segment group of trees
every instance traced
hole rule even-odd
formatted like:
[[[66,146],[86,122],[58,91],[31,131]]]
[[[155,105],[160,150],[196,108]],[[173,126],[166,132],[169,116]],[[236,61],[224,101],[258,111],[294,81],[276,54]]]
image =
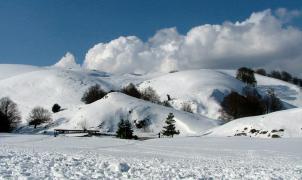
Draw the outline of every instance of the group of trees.
[[[261,68],[256,70],[255,69],[255,73],[265,76],[271,77],[277,79],[285,81],[299,86],[302,87],[302,79],[299,78],[294,76],[291,74],[285,71],[280,71],[274,70],[269,73],[267,73],[265,69]]]
[[[96,84],[94,85],[89,87],[84,93],[81,99],[81,101],[85,103],[85,104],[89,104],[94,102],[100,99],[101,99],[109,93],[107,92],[100,87],[100,85]]]
[[[133,83],[131,83],[121,89],[120,92],[136,98],[145,100],[154,103],[167,106],[169,106],[171,105],[167,102],[161,102],[159,96],[153,88],[149,87],[146,88],[142,90],[141,91],[137,89]],[[109,93],[107,92],[100,87],[100,85],[96,84],[94,85],[89,87],[84,93],[81,99],[81,101],[85,103],[85,104],[89,104],[101,99]],[[114,92],[113,90],[109,92]]]
[[[8,97],[4,97],[0,99],[0,132],[10,132],[17,128],[21,122],[21,115],[19,110],[17,104]],[[38,125],[48,122],[53,118],[51,118],[51,114],[48,110],[41,107],[36,107],[31,110],[27,119],[29,125],[33,125],[35,129]],[[58,109],[55,108],[57,112]]]
[[[237,73],[236,78],[247,84],[247,86],[243,89],[242,94],[232,91],[229,95],[225,96],[221,104],[223,111],[223,119],[228,120],[235,119],[243,117],[259,115],[276,111],[283,109],[283,105],[279,98],[275,94],[273,89],[269,89],[266,94],[261,96],[258,92],[255,86],[257,84],[256,80],[254,76],[254,70],[244,67],[238,69]]]
[[[141,99],[152,102],[153,103],[159,104],[163,104],[160,100],[160,98],[158,94],[156,92],[152,87],[148,87],[145,89],[141,90],[141,91],[136,88],[134,84],[131,83],[129,84],[123,88],[122,88],[121,92],[128,95],[136,98]]]
[[[119,123],[118,124],[118,128],[116,132],[116,137],[123,139],[131,139],[135,137],[134,135],[133,137],[133,131],[132,126],[129,120],[127,119],[121,118]],[[160,133],[165,136],[169,136],[172,137],[175,135],[181,134],[179,130],[176,130],[174,117],[173,113],[169,113],[168,116],[165,121],[166,125],[167,126],[164,126],[162,131]],[[139,124],[142,123],[147,123],[143,121],[142,122],[136,123],[135,124],[137,128],[141,128],[146,124]]]

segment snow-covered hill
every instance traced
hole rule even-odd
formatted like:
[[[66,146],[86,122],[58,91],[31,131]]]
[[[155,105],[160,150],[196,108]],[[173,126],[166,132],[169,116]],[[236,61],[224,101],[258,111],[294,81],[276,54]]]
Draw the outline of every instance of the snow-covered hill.
[[[10,65],[2,64],[0,67],[0,93],[1,97],[8,96],[17,103],[21,112],[23,123],[25,124],[29,111],[36,106],[41,106],[50,110],[53,104],[57,103],[65,110],[53,115],[53,123],[48,128],[64,127],[65,128],[80,128],[84,124],[90,128],[97,128],[103,121],[103,131],[114,131],[120,116],[129,116],[131,121],[150,118],[151,124],[148,130],[149,133],[155,133],[159,132],[163,125],[164,120],[170,112],[174,113],[177,122],[177,126],[181,131],[183,135],[199,134],[210,128],[218,125],[220,121],[214,120],[220,118],[220,103],[225,95],[232,91],[241,92],[244,85],[243,83],[234,78],[235,71],[229,70],[211,70],[207,69],[191,70],[169,73],[131,74],[116,75],[98,71],[81,69],[81,68],[68,69],[53,67],[39,67],[23,65]],[[110,93],[107,97],[89,105],[82,103],[81,98],[85,90],[92,85],[99,84],[105,91],[114,90],[119,90],[129,83],[133,83],[141,89],[152,87],[159,95],[162,101],[167,100],[167,94],[173,99],[169,102],[174,108],[169,108],[127,96],[120,93]],[[256,75],[260,91],[264,93],[267,88],[275,88],[276,93],[283,101],[288,103],[288,107],[301,107],[302,103],[301,96],[301,91],[297,86],[278,80],[267,77]],[[190,104],[195,114],[188,113],[180,110],[184,103]],[[141,129],[135,132],[140,133]]]
[[[223,125],[210,130],[206,134],[209,136],[247,136],[264,138],[281,137],[302,137],[302,108],[295,108],[293,109],[285,110],[265,115],[250,117],[243,118],[232,121]]]
[[[220,103],[225,95],[229,94],[230,91],[235,91],[241,93],[244,84],[233,77],[215,70],[202,69],[200,70],[193,70],[177,72],[168,74],[148,80],[144,82],[140,85],[140,88],[145,88],[149,86],[153,88],[160,96],[162,100],[167,100],[167,94],[172,98],[171,104],[177,109],[181,109],[182,103],[187,103],[191,104],[192,108],[195,113],[201,114],[211,118],[217,119],[220,115]]]
[[[209,119],[203,116],[199,115],[176,110],[174,109],[155,104],[135,98],[117,92],[108,94],[106,97],[91,104],[82,106],[82,107],[64,111],[56,114],[58,121],[66,121],[66,123],[60,125],[59,128],[81,129],[83,125],[90,129],[97,127],[102,123],[102,131],[115,132],[117,125],[121,118],[126,118],[133,122],[136,121],[146,120],[151,124],[145,129],[140,129],[134,128],[135,133],[147,133],[155,135],[161,131],[164,124],[164,120],[169,113],[173,113],[175,117],[177,130],[178,128],[182,135],[196,135],[210,128],[217,126],[220,122],[220,121]]]
[[[258,90],[262,93],[266,93],[268,89],[272,88],[275,92],[278,97],[284,102],[288,104],[286,104],[285,105],[290,108],[295,107],[302,107],[302,92],[301,88],[293,84],[280,80],[257,74],[255,74],[255,77],[257,81],[257,86]],[[236,71],[234,70],[219,70],[224,73],[225,73],[234,77],[236,76]]]
[[[56,68],[41,68],[25,69],[29,71],[22,71],[25,66],[17,66],[12,66],[12,72],[7,69],[5,73],[11,74],[11,76],[4,78],[0,81],[0,93],[2,97],[7,96],[17,103],[24,119],[31,109],[36,106],[41,106],[50,110],[53,104],[58,103],[64,108],[69,108],[83,103],[80,100],[84,91],[90,86],[99,83],[105,90],[109,90],[113,88],[112,85],[97,77],[106,76],[106,73],[96,72],[92,75],[89,72],[72,70],[67,70]],[[4,77],[3,72],[0,72],[0,77]],[[19,73],[12,75],[14,71],[19,71]],[[1,65],[0,69],[2,69]]]

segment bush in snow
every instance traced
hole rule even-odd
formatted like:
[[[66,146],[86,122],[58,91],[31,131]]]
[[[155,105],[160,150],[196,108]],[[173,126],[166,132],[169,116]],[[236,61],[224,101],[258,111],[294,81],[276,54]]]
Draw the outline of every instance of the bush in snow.
[[[236,78],[249,85],[255,86],[257,84],[256,80],[254,76],[254,71],[251,69],[244,67],[242,67],[237,70]]]
[[[151,124],[150,119],[151,118],[147,117],[142,120],[137,120],[139,121],[136,120],[134,121],[135,127],[139,129],[144,129],[145,131],[147,127],[148,128],[150,124]]]
[[[0,132],[10,132],[17,127],[21,120],[20,112],[18,111],[17,104],[13,102],[10,98],[6,97],[0,99]]]
[[[175,126],[175,122],[173,113],[169,113],[168,117],[166,118],[165,122],[167,125],[163,127],[164,129],[162,130],[162,134],[166,136],[171,136],[172,138],[175,134],[176,135],[180,134],[179,130],[176,130]]]
[[[266,76],[267,74],[265,70],[266,69],[259,68],[261,69],[258,69],[254,72],[261,75]]]
[[[61,110],[61,106],[57,105],[59,104],[54,104],[52,108],[52,112],[55,113],[59,112]]]
[[[225,96],[221,104],[222,107],[224,112],[228,115],[232,117],[232,119],[235,119],[243,117],[260,115],[265,113],[265,106],[261,99],[257,96],[250,94],[246,97],[241,95],[236,92],[231,92],[229,95]]]
[[[35,129],[37,126],[38,125],[51,121],[52,117],[51,119],[51,114],[48,110],[41,107],[35,107],[30,113],[28,119],[27,118],[29,125],[33,125]]]
[[[84,94],[81,100],[86,104],[89,104],[94,102],[104,97],[107,93],[108,92],[106,92],[97,84],[95,85],[94,85],[88,88],[86,92]]]
[[[161,104],[160,99],[156,92],[153,88],[149,87],[147,87],[147,88],[141,91],[141,99],[155,103],[160,104]]]
[[[293,84],[298,85],[299,85],[299,78],[295,77],[292,79]]]
[[[116,137],[123,139],[129,139],[133,138],[133,132],[131,124],[129,121],[130,120],[124,120],[122,117],[118,125],[118,130],[116,132]]]
[[[192,104],[187,103],[183,103],[181,109],[183,111],[190,112],[188,113],[193,113],[193,111],[191,105]]]
[[[123,93],[136,98],[141,98],[141,94],[135,86],[134,84],[130,83],[130,84],[124,87],[121,91]]]
[[[161,103],[163,106],[169,107],[173,107],[172,106],[168,100],[166,100]]]
[[[281,78],[283,81],[290,82],[292,81],[292,75],[289,73],[285,71],[282,71],[281,74]]]
[[[270,77],[277,78],[275,79],[280,79],[281,81],[281,77],[282,77],[280,72],[276,70],[275,70],[270,73]]]

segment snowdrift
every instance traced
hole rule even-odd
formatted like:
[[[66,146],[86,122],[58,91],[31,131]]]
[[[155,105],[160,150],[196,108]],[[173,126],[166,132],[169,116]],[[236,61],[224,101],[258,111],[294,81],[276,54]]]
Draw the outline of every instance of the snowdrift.
[[[258,116],[242,118],[240,119],[234,120],[221,126],[212,129],[207,132],[207,136],[247,136],[265,138],[278,137],[302,137],[302,108],[295,108],[293,109],[276,112],[270,114]]]

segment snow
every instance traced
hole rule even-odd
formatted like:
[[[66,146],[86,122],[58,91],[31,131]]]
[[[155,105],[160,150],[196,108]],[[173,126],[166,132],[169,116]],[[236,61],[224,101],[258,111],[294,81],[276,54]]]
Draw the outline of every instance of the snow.
[[[43,135],[28,135],[0,134],[0,179],[302,179],[302,156],[301,149],[302,139],[298,138],[284,139],[256,139],[244,137],[222,138],[196,137],[192,137],[155,139],[146,141],[122,140],[112,138],[94,137],[90,138],[68,137],[61,136],[55,137]]]
[[[167,100],[167,94],[169,94],[173,100],[170,104],[177,109],[181,109],[182,103],[187,103],[191,104],[194,112],[214,119],[218,119],[220,115],[219,111],[221,108],[220,103],[225,95],[226,95],[231,91],[235,91],[241,93],[244,84],[233,77],[225,74],[218,71],[206,69],[202,69],[198,70],[191,70],[172,73],[160,76],[146,81],[139,85],[141,89],[143,89],[149,86],[153,88],[160,96],[162,100]]]
[[[41,68],[41,69],[20,74],[15,75],[9,78],[2,79],[0,85],[0,93],[2,97],[7,96],[17,103],[20,108],[22,115],[24,121],[30,110],[36,106],[41,106],[47,109],[51,109],[52,105],[56,103],[63,105],[62,108],[69,108],[83,103],[80,100],[84,92],[88,87],[97,83],[101,84],[103,89],[108,90],[112,88],[111,85],[93,76],[89,76],[82,72],[75,71],[69,70],[65,70],[57,68]],[[24,68],[21,65],[20,69]]]
[[[249,136],[263,138],[271,138],[273,134],[280,135],[278,136],[287,138],[292,137],[302,137],[302,108],[295,108],[293,109],[285,110],[272,113],[265,115],[251,117],[247,117],[239,119],[234,120],[228,123],[210,130],[206,133],[209,136],[233,136],[239,133],[245,133]],[[255,129],[261,131],[258,133],[251,133],[250,130]]]
[[[142,136],[154,136],[161,131],[165,119],[171,111],[175,116],[176,126],[180,131],[182,136],[201,135],[210,129],[222,124],[219,120],[221,108],[220,103],[225,95],[232,91],[241,92],[244,85],[243,83],[234,78],[235,70],[212,70],[208,69],[190,70],[171,73],[127,74],[118,75],[99,71],[76,68],[39,67],[24,65],[8,65],[4,64],[0,66],[0,91],[1,97],[8,96],[17,103],[22,115],[23,126],[26,126],[26,120],[31,109],[38,105],[50,110],[54,103],[58,103],[64,110],[53,115],[53,122],[43,125],[37,129],[33,129],[29,127],[24,127],[18,132],[35,133],[49,132],[56,128],[65,128],[80,129],[85,126],[90,129],[99,129],[104,132],[115,133],[117,125],[121,117],[128,118],[133,124],[135,120],[151,119],[151,124],[149,128],[143,130],[135,128],[135,134]],[[173,109],[141,100],[119,93],[110,93],[107,97],[88,105],[80,101],[85,89],[97,83],[106,91],[113,90],[119,90],[124,86],[132,82],[141,89],[152,87],[159,95],[162,101],[167,100],[167,93],[173,99],[169,102],[173,107]],[[300,107],[302,104],[301,91],[299,87],[282,81],[267,77],[256,75],[258,83],[258,89],[263,93],[269,88],[273,87],[280,98],[287,103],[287,108]],[[190,104],[195,114],[182,111],[181,108],[184,103]],[[286,131],[282,135],[283,137],[294,136],[301,136],[296,132],[290,133]],[[241,131],[240,127],[235,130]],[[250,117],[257,120],[257,117]],[[97,127],[102,124],[102,127]],[[270,127],[265,128],[270,130]]]
[[[22,115],[23,125],[17,132],[24,134],[6,134],[0,133],[0,179],[178,179],[302,179],[302,139],[297,137],[302,137],[302,101],[301,89],[294,85],[278,80],[267,77],[256,75],[259,90],[263,93],[269,88],[274,88],[276,93],[289,109],[265,115],[238,119],[222,125],[221,121],[217,120],[220,115],[220,103],[224,96],[231,91],[242,92],[243,83],[234,78],[235,70],[211,70],[207,69],[191,70],[169,73],[129,74],[120,75],[97,71],[78,68],[39,67],[23,65],[0,65],[0,91],[1,97],[8,96],[17,103]],[[87,105],[80,101],[85,89],[97,83],[106,91],[117,90],[132,82],[141,89],[152,87],[159,95],[162,101],[167,100],[167,93],[172,98],[170,102],[173,108],[163,106],[128,96],[118,92],[109,93],[104,98]],[[79,137],[85,134],[60,135],[53,138],[53,129],[57,128],[76,129],[86,128],[95,129],[112,134],[116,131],[117,125],[121,118],[127,118],[134,124],[135,120],[150,119],[150,126],[145,129],[139,129],[134,126],[134,134],[140,137],[148,137],[146,141],[122,140],[112,137]],[[41,106],[50,110],[56,102],[65,110],[53,114],[53,121],[48,124],[44,124],[35,129],[26,125],[26,119],[30,110],[36,106]],[[176,128],[180,130],[180,134],[174,138],[157,138],[157,133],[161,131],[165,120],[169,113],[174,113],[176,122]],[[189,103],[195,113],[190,113],[180,110],[183,103]],[[270,139],[274,134],[283,138]],[[236,134],[245,135],[245,137],[232,137]]]
[[[80,129],[83,124],[90,129],[98,126],[103,123],[102,131],[116,132],[116,128],[121,118],[128,118],[133,124],[135,120],[142,120],[146,118],[150,118],[151,124],[145,131],[134,128],[135,132],[140,133],[148,133],[156,136],[162,129],[164,125],[164,121],[170,112],[174,114],[176,122],[176,126],[180,131],[182,136],[185,135],[194,135],[199,134],[208,129],[219,125],[220,121],[210,119],[200,115],[179,111],[172,108],[166,107],[148,102],[122,94],[122,93],[115,92],[109,94],[104,98],[93,103],[76,109],[63,111],[55,115],[59,117],[68,119],[68,123],[65,123],[55,128]]]
[[[293,84],[280,80],[257,74],[255,74],[255,77],[257,81],[257,89],[262,93],[266,93],[268,89],[273,88],[276,94],[282,101],[288,103],[284,105],[286,105],[290,108],[295,107],[302,107],[302,92],[301,88]],[[234,70],[218,70],[234,77],[236,76],[236,71]]]
[[[1,64],[0,67],[0,80],[11,77],[17,75],[29,72],[35,71],[40,69],[39,67],[27,65],[22,65],[6,64]]]

